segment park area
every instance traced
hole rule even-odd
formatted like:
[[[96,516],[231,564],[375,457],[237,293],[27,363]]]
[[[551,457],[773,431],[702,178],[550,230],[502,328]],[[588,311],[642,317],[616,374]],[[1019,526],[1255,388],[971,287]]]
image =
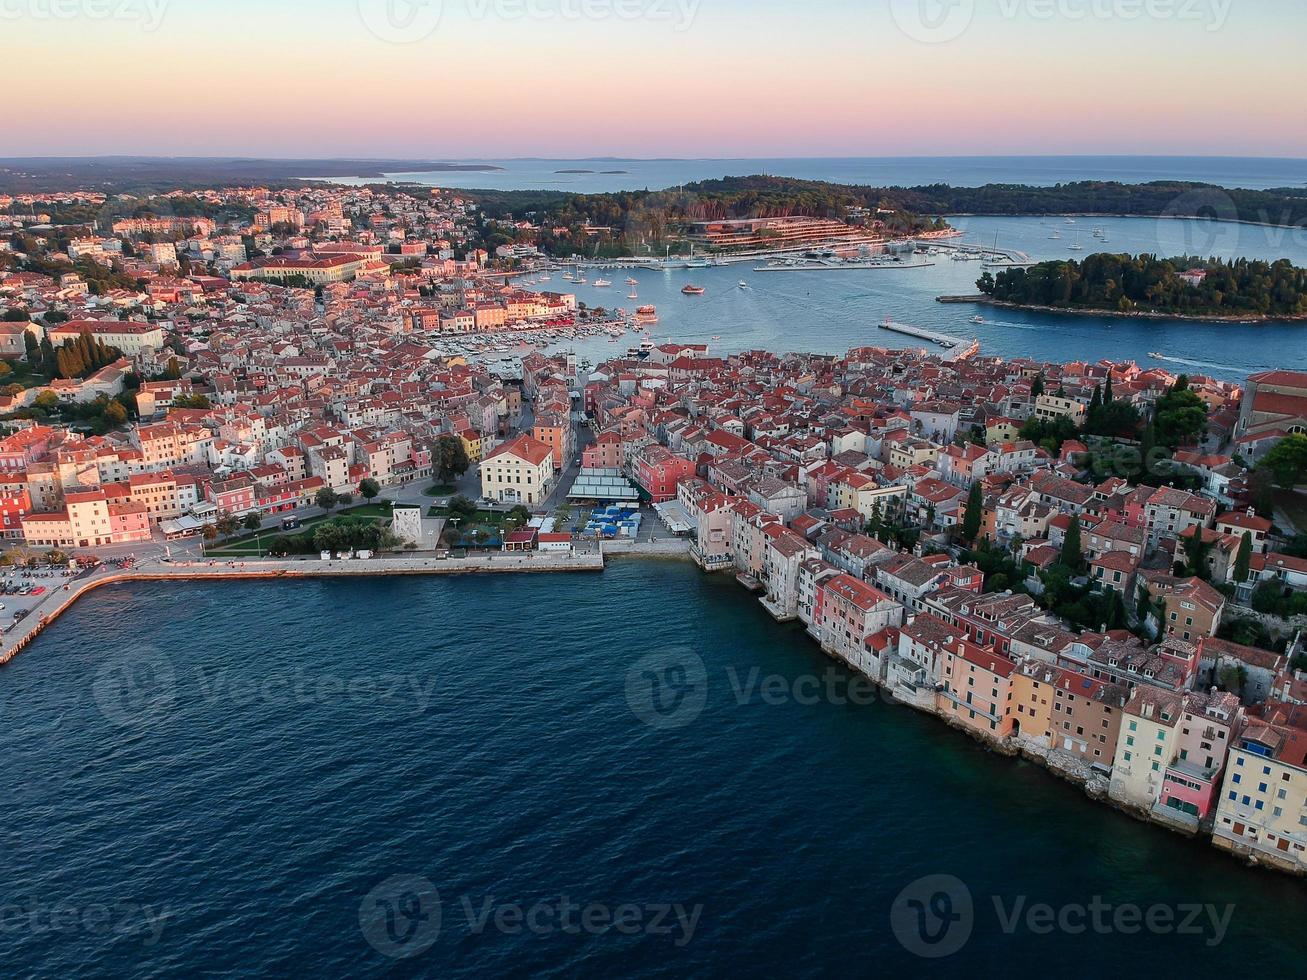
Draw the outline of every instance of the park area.
[[[442,544],[450,549],[480,549],[501,547],[505,537],[531,521],[532,515],[528,508],[520,506],[504,511],[481,508],[465,496],[457,496],[447,506],[430,508],[427,516],[446,520]]]
[[[302,520],[299,528],[289,531],[271,528],[250,532],[206,545],[205,556],[217,558],[228,558],[315,554],[323,550],[348,550],[362,548],[368,550],[388,550],[385,545],[399,543],[385,539],[392,519],[392,505],[388,503],[368,503]]]

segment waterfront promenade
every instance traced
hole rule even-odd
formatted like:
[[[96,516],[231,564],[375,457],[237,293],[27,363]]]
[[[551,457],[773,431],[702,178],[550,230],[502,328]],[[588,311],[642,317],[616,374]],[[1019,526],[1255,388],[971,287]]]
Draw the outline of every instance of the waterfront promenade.
[[[218,560],[174,561],[149,560],[128,568],[105,566],[82,575],[44,596],[26,617],[4,634],[0,649],[0,664],[6,663],[84,595],[109,584],[158,581],[348,578],[403,575],[410,576],[600,572],[605,568],[604,556],[596,553],[550,555],[534,552],[530,553],[493,553],[462,558],[406,557],[339,560],[264,560],[224,561]]]

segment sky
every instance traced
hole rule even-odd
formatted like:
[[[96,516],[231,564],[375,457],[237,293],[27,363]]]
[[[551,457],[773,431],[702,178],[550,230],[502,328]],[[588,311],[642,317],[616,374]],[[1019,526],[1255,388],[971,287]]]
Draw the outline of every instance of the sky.
[[[1297,0],[0,0],[0,34],[5,48],[3,156],[127,154],[463,159],[525,156],[726,157],[1079,154],[1245,155],[1307,158],[1307,4]]]

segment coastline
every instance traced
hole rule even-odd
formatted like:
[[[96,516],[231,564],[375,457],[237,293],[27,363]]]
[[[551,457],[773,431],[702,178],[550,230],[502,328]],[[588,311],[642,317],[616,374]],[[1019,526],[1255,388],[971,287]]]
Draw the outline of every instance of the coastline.
[[[1300,880],[1307,876],[1307,869],[1282,865],[1258,859],[1254,853],[1228,846],[1215,835],[1210,824],[1186,824],[1159,819],[1155,812],[1109,796],[1110,778],[1080,757],[1049,747],[1011,739],[998,739],[963,725],[938,711],[932,698],[912,698],[828,648],[805,629],[805,633],[829,659],[871,682],[884,697],[896,704],[915,709],[933,718],[958,734],[968,737],[992,753],[1036,764],[1048,776],[1080,787],[1088,800],[1105,805],[1142,823],[1202,843],[1223,854],[1238,860],[1249,868],[1275,871]]]
[[[1242,315],[1210,315],[1167,313],[1148,311],[1121,311],[1030,305],[998,300],[983,294],[945,295],[936,297],[936,303],[959,305],[985,305],[1003,309],[1067,316],[1104,317],[1119,319],[1156,320],[1168,320],[1198,323],[1216,323],[1249,325],[1279,323],[1307,323],[1307,314],[1290,316]]]
[[[1050,218],[1128,219],[1191,221],[1210,221],[1214,223],[1226,223],[1256,227],[1303,231],[1307,231],[1307,225],[1301,224],[1255,221],[1233,217],[1208,218],[1200,215],[1162,214],[1157,215],[1133,213],[1109,212],[1085,212],[1024,212],[1016,213],[960,212],[929,216],[945,218]]]

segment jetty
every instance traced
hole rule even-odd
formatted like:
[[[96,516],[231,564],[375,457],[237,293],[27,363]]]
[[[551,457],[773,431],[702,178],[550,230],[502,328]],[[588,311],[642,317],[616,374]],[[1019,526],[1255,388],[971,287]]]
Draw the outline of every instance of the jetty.
[[[99,588],[114,584],[174,581],[182,582],[197,581],[297,580],[389,576],[419,576],[585,572],[602,572],[606,566],[603,553],[556,554],[532,553],[490,553],[459,558],[439,558],[434,555],[360,559],[217,560],[179,561],[153,560],[125,568],[106,566],[85,573],[44,596],[42,602],[4,634],[0,647],[0,665],[5,664],[82,597]]]
[[[899,322],[886,318],[880,325],[881,329],[925,340],[947,349],[948,353],[944,357],[944,361],[953,361],[964,360],[973,356],[980,350],[979,338],[966,339]]]

